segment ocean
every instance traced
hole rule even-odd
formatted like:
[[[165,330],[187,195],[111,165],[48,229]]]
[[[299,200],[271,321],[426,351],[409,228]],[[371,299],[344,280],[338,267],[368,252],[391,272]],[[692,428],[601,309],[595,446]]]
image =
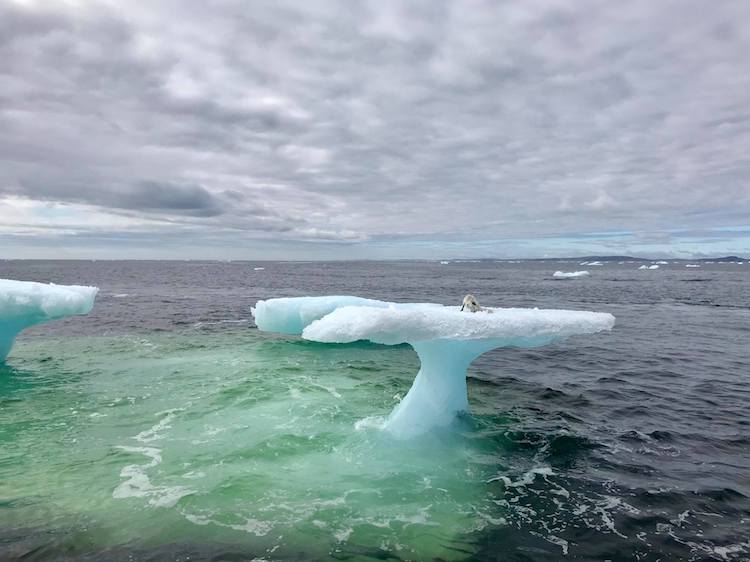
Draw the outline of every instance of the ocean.
[[[0,560],[215,560],[521,560],[750,560],[750,264],[669,262],[654,270],[638,270],[642,262],[614,261],[592,266],[569,260],[416,262],[0,261],[0,278],[98,286],[100,290],[92,313],[23,331],[0,373]],[[325,345],[256,330],[250,311],[256,300],[287,296],[347,294],[392,301],[456,304],[470,291],[486,306],[557,308],[611,312],[618,320],[612,332],[575,337],[537,349],[499,349],[481,356],[468,369],[469,408],[450,428],[402,442],[358,421],[388,414],[409,388],[420,365],[411,347],[368,344]],[[590,277],[554,280],[552,272],[587,270]]]

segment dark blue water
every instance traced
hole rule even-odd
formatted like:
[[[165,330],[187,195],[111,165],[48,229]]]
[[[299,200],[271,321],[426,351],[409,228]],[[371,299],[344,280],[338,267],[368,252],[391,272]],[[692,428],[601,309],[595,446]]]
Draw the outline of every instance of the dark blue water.
[[[249,311],[257,299],[285,296],[351,294],[386,300],[459,304],[464,293],[473,292],[483,305],[581,309],[610,312],[618,318],[614,332],[534,350],[497,350],[477,359],[468,372],[473,429],[465,435],[497,463],[498,471],[518,475],[542,464],[553,470],[521,483],[510,478],[496,500],[507,514],[505,521],[473,537],[469,560],[750,560],[750,265],[729,263],[687,268],[682,261],[651,271],[637,270],[639,263],[607,263],[601,267],[551,261],[518,263],[498,262],[455,263],[402,262],[297,263],[0,261],[0,278],[98,285],[101,291],[91,315],[38,327],[23,333],[26,339],[133,334],[171,333],[178,337],[200,326],[211,334],[255,329]],[[15,558],[136,560],[147,559],[213,560],[253,558],[234,551],[230,558],[220,545],[184,542],[147,550],[122,546],[106,550],[7,549]],[[555,281],[550,274],[556,270],[591,270],[589,278]],[[30,540],[0,527],[0,549]],[[399,552],[381,552],[382,559],[399,559]],[[339,557],[353,559],[364,555],[349,551]]]

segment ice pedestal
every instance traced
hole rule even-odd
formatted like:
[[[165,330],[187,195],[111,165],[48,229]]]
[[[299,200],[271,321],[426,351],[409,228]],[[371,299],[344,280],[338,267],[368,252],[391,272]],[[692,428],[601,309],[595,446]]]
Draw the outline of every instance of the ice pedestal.
[[[299,328],[304,322],[298,320],[304,315],[290,312],[316,309],[321,314],[307,315],[311,320],[301,331],[302,337],[308,340],[331,343],[344,343],[363,340],[389,345],[408,343],[416,350],[422,365],[409,392],[388,418],[385,428],[398,437],[411,437],[435,427],[449,424],[458,412],[468,410],[466,371],[471,362],[481,354],[499,347],[537,347],[571,335],[588,334],[611,329],[615,323],[612,314],[580,311],[498,308],[476,313],[462,312],[458,308],[431,304],[399,304],[376,301],[352,306],[348,300],[355,297],[303,297],[298,299],[284,299],[284,303],[274,304],[275,299],[259,302],[254,311],[259,328],[274,324],[270,318],[258,318],[257,311],[263,310],[266,315],[275,309],[287,319],[275,324],[283,328]],[[328,311],[337,301],[341,305]],[[316,303],[314,299],[328,299]],[[295,333],[291,329],[283,333]]]

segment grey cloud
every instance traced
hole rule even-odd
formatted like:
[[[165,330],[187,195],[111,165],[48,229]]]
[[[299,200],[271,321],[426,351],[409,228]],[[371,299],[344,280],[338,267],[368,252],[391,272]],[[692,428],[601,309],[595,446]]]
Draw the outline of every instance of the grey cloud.
[[[179,185],[149,181],[144,181],[134,186],[121,195],[118,206],[129,209],[171,211],[177,214],[184,214],[200,216],[215,216],[224,213],[223,205],[216,196],[207,191],[204,187],[196,185]]]
[[[241,3],[129,2],[116,10],[97,4],[70,7],[39,4],[29,8],[0,0],[0,73],[6,86],[0,90],[0,192],[40,200],[90,204],[117,212],[156,214],[170,224],[192,225],[196,239],[216,231],[316,240],[474,240],[625,229],[647,232],[746,224],[750,216],[750,62],[750,30],[741,24],[750,17],[750,4],[732,0],[718,4],[702,0],[635,1],[619,6],[591,1],[563,4],[557,2],[337,1]]]

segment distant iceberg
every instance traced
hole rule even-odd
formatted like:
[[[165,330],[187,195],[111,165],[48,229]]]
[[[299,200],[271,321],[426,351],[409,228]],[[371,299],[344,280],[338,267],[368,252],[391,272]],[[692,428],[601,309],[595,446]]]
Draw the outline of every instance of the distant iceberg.
[[[589,276],[591,274],[587,271],[580,271],[570,272],[556,271],[552,274],[554,278],[577,278]]]
[[[655,264],[653,265],[648,265],[648,266],[644,264],[638,267],[638,270],[652,270],[659,269],[660,266]]]
[[[74,315],[87,314],[92,309],[98,288],[86,286],[69,286],[0,279],[0,362],[6,358],[19,332],[30,326]]]
[[[701,266],[697,264],[686,264],[685,267],[688,268],[700,268]]]
[[[575,334],[591,334],[612,328],[616,319],[611,314],[580,311],[496,308],[488,312],[469,313],[460,311],[459,307],[415,303],[401,304],[344,296],[330,297],[302,297],[259,301],[252,311],[260,329],[292,334],[296,333],[309,340],[330,343],[345,343],[363,340],[389,345],[408,343],[415,349],[421,361],[421,367],[410,390],[389,416],[384,428],[398,438],[408,438],[434,428],[451,424],[457,412],[468,410],[466,371],[470,363],[481,354],[499,347],[538,347]]]

